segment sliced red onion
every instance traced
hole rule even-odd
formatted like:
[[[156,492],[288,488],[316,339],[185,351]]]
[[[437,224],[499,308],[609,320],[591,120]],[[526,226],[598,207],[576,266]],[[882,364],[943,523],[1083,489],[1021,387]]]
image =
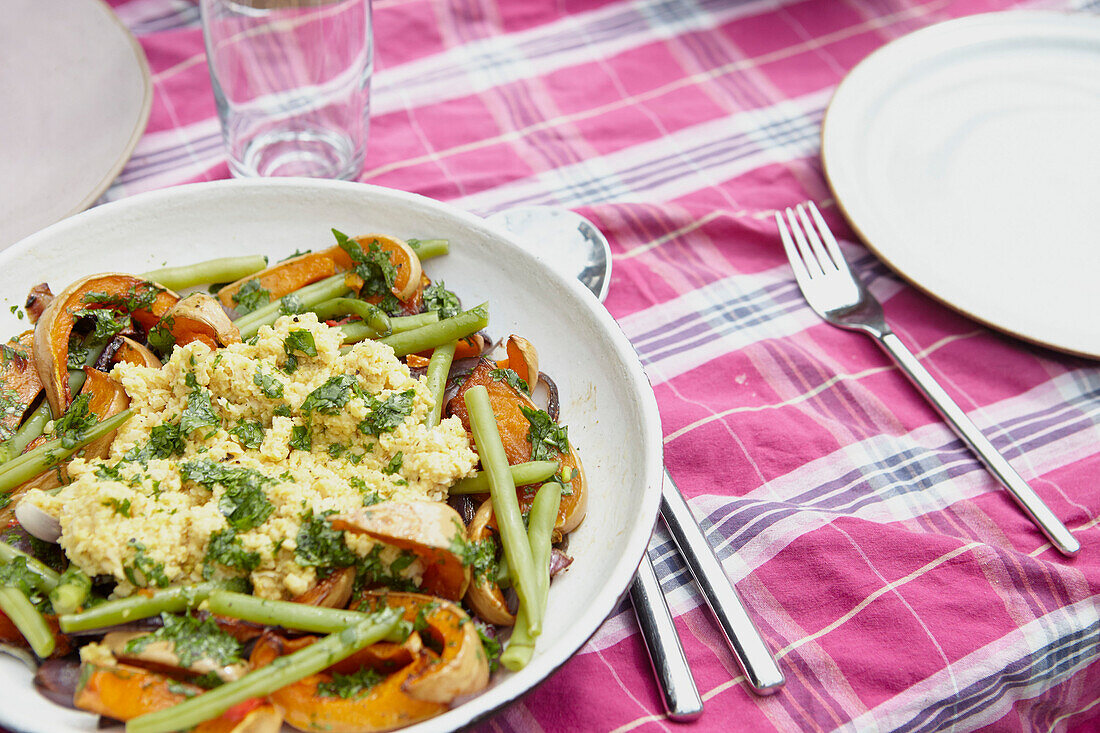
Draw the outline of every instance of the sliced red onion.
[[[42,663],[34,677],[34,683],[39,693],[56,704],[75,709],[74,700],[81,674],[79,661],[68,659],[47,659]]]
[[[563,571],[573,562],[573,558],[556,548],[552,548],[550,561],[549,574],[551,578]]]

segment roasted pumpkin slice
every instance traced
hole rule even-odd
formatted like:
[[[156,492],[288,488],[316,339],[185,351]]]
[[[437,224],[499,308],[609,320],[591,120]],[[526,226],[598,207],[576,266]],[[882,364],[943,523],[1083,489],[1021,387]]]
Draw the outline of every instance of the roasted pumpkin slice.
[[[388,254],[391,262],[396,269],[396,278],[390,290],[396,298],[404,303],[410,302],[423,287],[422,270],[419,258],[404,240],[382,234],[369,234],[353,238],[367,254],[372,244],[377,244],[380,249]],[[342,247],[336,246],[322,252],[332,258],[340,271],[354,270],[355,264],[352,259]]]
[[[145,329],[154,327],[164,314],[180,300],[178,295],[153,283],[132,275],[117,273],[101,273],[80,279],[68,287],[52,301],[36,324],[34,332],[34,355],[35,365],[54,415],[61,415],[71,400],[67,369],[70,336],[80,312],[101,309],[116,309],[129,313],[135,321]]]
[[[275,301],[296,290],[331,276],[337,272],[337,265],[330,253],[327,251],[300,255],[278,263],[260,272],[245,277],[220,289],[217,293],[217,298],[226,309],[238,308],[240,291],[252,281],[257,281],[256,290],[266,291],[271,301]]]
[[[478,384],[486,388],[509,463],[514,464],[531,461],[532,450],[528,435],[533,427],[520,408],[536,409],[533,402],[502,379],[495,379],[492,375],[495,365],[483,358],[470,374],[448,406],[450,414],[457,415],[469,433],[470,427],[464,396],[466,390]],[[581,463],[571,447],[567,453],[558,451],[553,458],[561,464],[561,475],[570,477],[563,484],[563,492],[556,529],[563,533],[568,533],[577,527],[584,518],[587,505],[587,484]],[[516,487],[521,509],[529,509],[539,486]]]
[[[34,364],[33,351],[34,331],[27,331],[8,343],[0,346],[0,441],[9,439],[21,423],[30,406],[41,392],[43,387]]]
[[[488,665],[474,624],[457,605],[425,595],[406,593],[366,594],[357,604],[374,609],[385,605],[402,609],[405,620],[420,623],[430,643],[421,646],[417,632],[403,645],[380,642],[325,670],[270,694],[270,701],[282,712],[287,723],[303,731],[329,731],[335,733],[372,733],[406,726],[444,713],[455,698],[482,690],[488,683]],[[315,642],[315,636],[288,640],[269,632],[256,645],[250,659],[255,669]]]
[[[470,571],[454,548],[463,546],[465,528],[457,512],[445,503],[426,501],[403,502],[382,502],[350,513],[333,516],[331,520],[333,528],[367,535],[373,539],[415,554],[424,567],[421,586],[428,593],[454,600],[462,598],[470,579]]]
[[[99,421],[120,413],[129,406],[129,398],[122,387],[107,374],[89,367],[84,367],[86,379],[80,394],[89,396],[88,411],[94,414]],[[18,486],[9,493],[7,505],[0,510],[0,521],[5,527],[15,513],[19,498],[31,489],[51,490],[69,482],[66,470],[67,463],[54,467]],[[113,431],[88,444],[78,453],[82,458],[90,459],[106,457],[117,431]]]
[[[175,345],[183,346],[194,341],[200,341],[212,349],[242,341],[238,330],[216,299],[205,293],[194,293],[182,299],[166,312],[160,322],[161,327],[170,332]]]
[[[485,573],[474,576],[468,588],[465,598],[466,603],[482,619],[492,624],[510,626],[515,625],[515,616],[509,609],[500,587],[494,578]],[[480,506],[467,528],[467,539],[469,543],[477,543],[496,536],[491,523],[493,516],[491,499],[486,499]]]
[[[139,666],[107,661],[83,661],[80,682],[74,700],[75,707],[118,720],[127,721],[142,715],[171,707],[204,692],[203,688]],[[191,729],[195,733],[258,733],[262,731],[277,731],[279,726],[272,723],[280,719],[274,707],[256,698],[233,707],[218,717],[200,724]]]

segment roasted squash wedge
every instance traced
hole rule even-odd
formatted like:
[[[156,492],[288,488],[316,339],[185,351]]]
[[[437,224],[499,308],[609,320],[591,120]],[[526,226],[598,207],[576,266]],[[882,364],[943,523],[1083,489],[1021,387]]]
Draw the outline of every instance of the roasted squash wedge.
[[[180,300],[178,295],[155,284],[135,276],[121,273],[101,273],[80,279],[68,287],[52,301],[36,324],[34,332],[34,358],[37,371],[54,414],[61,415],[71,400],[67,371],[69,340],[80,311],[113,308],[127,311],[138,324],[146,329],[152,328],[170,308]]]
[[[469,420],[463,397],[466,390],[476,385],[484,386],[488,392],[491,405],[496,418],[502,442],[510,465],[531,461],[531,445],[527,437],[531,426],[519,407],[535,408],[533,402],[526,396],[518,392],[504,381],[492,378],[491,373],[496,366],[483,358],[470,374],[448,406],[450,414],[457,415],[469,433],[470,427]],[[568,454],[558,453],[556,458],[561,464],[563,474],[567,473],[571,477],[563,485],[567,493],[563,493],[555,530],[568,533],[577,527],[584,518],[587,505],[587,482],[579,459],[571,448]],[[521,509],[529,509],[539,485],[517,488]]]
[[[43,386],[35,367],[33,355],[33,331],[27,331],[6,344],[0,345],[0,441],[10,438],[21,423],[30,406],[42,391]]]

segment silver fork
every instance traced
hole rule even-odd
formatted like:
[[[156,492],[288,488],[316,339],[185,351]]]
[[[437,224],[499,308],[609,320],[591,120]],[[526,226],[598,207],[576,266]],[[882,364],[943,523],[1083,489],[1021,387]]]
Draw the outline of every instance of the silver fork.
[[[776,212],[776,220],[782,240],[799,286],[810,307],[827,322],[844,329],[862,331],[874,338],[988,469],[1010,493],[1022,510],[1062,554],[1073,557],[1080,551],[1080,544],[1065,526],[1008,462],[892,331],[885,321],[881,305],[853,273],[815,204],[811,201],[785,210],[786,221]]]

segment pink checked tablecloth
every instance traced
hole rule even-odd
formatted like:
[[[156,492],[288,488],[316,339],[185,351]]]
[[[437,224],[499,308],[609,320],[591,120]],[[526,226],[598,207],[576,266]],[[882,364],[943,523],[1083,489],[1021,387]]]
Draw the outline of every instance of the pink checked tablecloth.
[[[818,159],[820,120],[834,87],[854,64],[887,41],[936,21],[1015,5],[1007,0],[375,0],[377,56],[370,146],[362,181],[418,192],[481,214],[521,204],[561,204],[592,218],[611,239],[615,271],[607,304],[641,355],[660,404],[668,465],[788,675],[786,689],[770,699],[753,698],[666,534],[657,533],[650,548],[707,708],[696,730],[1100,730],[1100,506],[1100,365],[1029,346],[980,327],[903,283],[855,242],[832,203]],[[869,340],[825,325],[806,307],[787,267],[771,212],[806,198],[818,200],[899,334],[1082,541],[1081,557],[1070,561],[1055,553],[972,456]],[[152,66],[155,97],[147,132],[106,199],[177,184],[228,177],[194,0],[111,0],[118,14],[140,40]],[[482,725],[490,731],[656,731],[682,728],[665,720],[632,611],[623,603],[576,658],[532,694]],[[1094,0],[1071,8],[1096,13]]]

